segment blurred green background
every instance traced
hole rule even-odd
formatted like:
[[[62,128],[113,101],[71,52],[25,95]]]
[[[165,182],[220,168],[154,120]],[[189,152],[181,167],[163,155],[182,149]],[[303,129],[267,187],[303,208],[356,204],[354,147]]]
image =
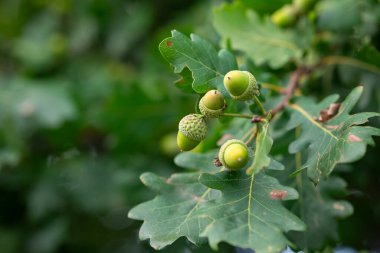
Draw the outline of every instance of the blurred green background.
[[[175,170],[171,160],[174,154],[169,142],[164,149],[160,147],[161,137],[176,131],[178,118],[193,108],[190,96],[182,96],[172,84],[176,78],[158,52],[158,44],[174,27],[189,32],[195,30],[197,25],[207,23],[208,3],[187,0],[183,1],[77,0],[6,0],[0,2],[0,218],[0,253],[21,252],[153,252],[147,244],[138,242],[138,223],[127,218],[128,209],[154,195],[140,183],[139,174],[150,169],[166,176]]]
[[[165,176],[177,170],[172,161],[177,151],[173,143],[173,134],[177,129],[177,122],[184,115],[193,110],[195,97],[181,93],[172,85],[176,78],[157,50],[159,42],[170,34],[170,30],[177,29],[186,34],[194,32],[218,45],[219,39],[211,24],[211,8],[219,1],[163,0],[2,0],[0,7],[0,253],[28,252],[33,253],[68,252],[155,252],[146,243],[138,241],[138,230],[140,223],[127,218],[128,210],[133,206],[154,196],[152,192],[145,189],[139,180],[139,175],[146,170]],[[376,164],[380,150],[371,148],[365,160],[354,165],[361,169],[346,176],[354,195],[352,200],[356,208],[357,215],[349,218],[343,225],[343,242],[358,249],[379,247],[373,238],[380,238],[379,170]],[[211,252],[207,247],[195,248],[183,240],[163,252]],[[271,11],[286,1],[277,1],[277,5],[263,6],[262,10]],[[352,233],[344,233],[347,229],[356,231],[357,237],[352,237]]]

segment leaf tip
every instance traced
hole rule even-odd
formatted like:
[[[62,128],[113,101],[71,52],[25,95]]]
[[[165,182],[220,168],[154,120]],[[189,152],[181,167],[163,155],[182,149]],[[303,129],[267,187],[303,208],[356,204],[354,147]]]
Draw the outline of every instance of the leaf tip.
[[[151,172],[148,172],[141,174],[140,179],[140,181],[146,186],[154,191],[159,192],[159,191],[164,189],[165,187],[165,183],[163,179],[155,174]]]
[[[171,32],[171,33],[173,37],[177,34],[180,33],[175,29],[174,28]]]
[[[127,217],[127,218],[131,219],[135,219],[134,210],[133,212],[134,208],[133,208],[128,212]]]
[[[359,98],[362,93],[363,93],[364,87],[361,83],[360,85],[359,85],[352,90],[352,93],[358,93],[359,94]]]
[[[129,211],[127,215],[127,218],[135,220],[141,220],[142,218],[138,215],[139,213],[140,212],[136,211],[138,208],[138,206],[136,206],[131,209]]]

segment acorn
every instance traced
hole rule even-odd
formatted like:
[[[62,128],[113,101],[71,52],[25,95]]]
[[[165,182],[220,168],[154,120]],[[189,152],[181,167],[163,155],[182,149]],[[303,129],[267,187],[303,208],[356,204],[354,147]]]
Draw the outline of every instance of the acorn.
[[[226,106],[226,103],[222,94],[217,90],[210,90],[203,96],[199,102],[199,108],[201,112],[205,117],[210,118],[218,118],[223,112]]]
[[[272,22],[277,25],[281,27],[284,27],[292,25],[296,20],[298,14],[298,10],[295,6],[291,5],[284,5],[284,6],[273,13],[271,17]]]
[[[221,147],[219,153],[219,160],[225,168],[232,170],[237,170],[241,169],[245,167],[249,160],[249,152],[248,148],[245,143],[240,140],[236,139],[232,139],[224,143]]]
[[[299,10],[301,12],[306,12],[310,10],[316,2],[316,0],[293,0],[293,4],[297,10]]]
[[[233,70],[229,72],[224,76],[224,85],[231,97],[235,99],[243,101],[252,99],[255,96],[259,95],[259,89],[257,85],[257,82],[254,76],[250,72],[246,71]]]
[[[177,136],[177,144],[181,151],[188,151],[196,147],[200,142],[206,138],[207,132],[207,125],[203,115],[199,114],[190,114],[181,119],[179,123],[179,130]]]

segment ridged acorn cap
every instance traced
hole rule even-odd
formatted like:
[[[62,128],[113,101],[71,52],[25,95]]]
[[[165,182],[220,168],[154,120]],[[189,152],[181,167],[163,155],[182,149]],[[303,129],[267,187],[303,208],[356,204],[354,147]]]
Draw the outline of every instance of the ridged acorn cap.
[[[224,76],[224,85],[227,90],[232,98],[243,101],[250,100],[255,96],[259,95],[259,91],[255,77],[251,73],[247,71],[233,70],[229,72]]]
[[[199,114],[190,114],[181,119],[179,123],[179,131],[186,137],[193,141],[199,142],[205,139],[207,134],[207,125],[203,115]]]
[[[199,108],[201,112],[205,117],[212,118],[216,118],[220,116],[223,112],[225,108],[225,101],[223,96],[219,91],[215,90],[210,90],[202,97],[199,103]]]
[[[249,159],[249,152],[248,148],[245,143],[240,140],[236,139],[232,139],[224,143],[221,147],[219,153],[219,159],[223,166],[228,169],[233,170],[237,170],[243,168],[248,163]]]

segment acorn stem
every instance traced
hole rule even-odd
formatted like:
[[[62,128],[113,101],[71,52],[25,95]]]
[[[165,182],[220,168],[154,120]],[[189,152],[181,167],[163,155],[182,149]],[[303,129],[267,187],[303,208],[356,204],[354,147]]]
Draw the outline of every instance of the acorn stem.
[[[260,101],[257,96],[252,97],[254,98],[255,103],[259,108],[264,116],[265,114],[266,116],[266,111],[263,106],[261,102]]]
[[[245,118],[251,119],[255,116],[253,115],[244,114],[230,113],[224,113],[220,116],[232,117],[236,117]]]

